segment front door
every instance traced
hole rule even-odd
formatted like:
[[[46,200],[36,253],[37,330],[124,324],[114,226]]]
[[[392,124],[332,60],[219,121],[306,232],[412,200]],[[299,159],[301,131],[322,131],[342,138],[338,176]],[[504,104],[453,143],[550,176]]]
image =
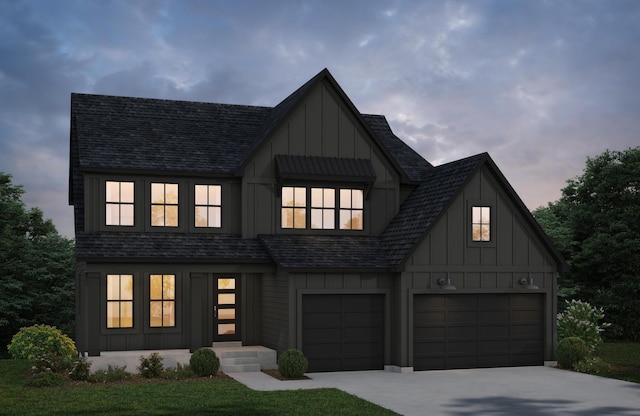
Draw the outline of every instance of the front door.
[[[236,276],[216,276],[214,279],[214,308],[213,312],[214,316],[214,342],[229,341],[240,341],[240,336],[239,325],[240,321],[239,314],[240,310],[239,299],[239,278]]]

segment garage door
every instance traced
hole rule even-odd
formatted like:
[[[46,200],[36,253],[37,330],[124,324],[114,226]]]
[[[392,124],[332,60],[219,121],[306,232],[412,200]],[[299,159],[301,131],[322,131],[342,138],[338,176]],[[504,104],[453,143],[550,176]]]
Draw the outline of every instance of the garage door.
[[[384,295],[303,295],[302,300],[302,349],[309,361],[309,372],[357,370],[384,369]]]
[[[466,368],[543,365],[543,294],[483,294],[481,295],[414,295],[414,370]]]

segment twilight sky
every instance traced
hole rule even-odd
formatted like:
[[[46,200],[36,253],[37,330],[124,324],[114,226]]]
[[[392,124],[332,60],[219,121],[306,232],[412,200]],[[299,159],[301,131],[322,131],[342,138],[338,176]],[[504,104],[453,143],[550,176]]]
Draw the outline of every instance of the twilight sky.
[[[337,0],[248,1],[144,0],[44,0],[38,1],[0,0],[0,171],[13,174],[15,184],[24,185],[26,205],[40,207],[61,233],[73,238],[72,209],[68,204],[69,103],[72,92],[274,106],[326,66],[362,113],[385,114],[394,132],[434,165],[488,151],[530,210],[558,199],[566,180],[581,174],[587,156],[596,156],[607,149],[622,150],[640,145],[640,1],[570,0],[421,1]]]

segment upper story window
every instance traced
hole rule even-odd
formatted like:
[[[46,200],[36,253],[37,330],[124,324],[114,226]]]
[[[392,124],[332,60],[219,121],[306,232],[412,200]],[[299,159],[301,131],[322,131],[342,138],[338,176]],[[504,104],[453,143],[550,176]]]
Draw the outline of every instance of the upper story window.
[[[109,274],[107,277],[107,289],[106,293],[107,297],[106,316],[107,320],[106,324],[107,328],[133,328],[133,275],[125,274]]]
[[[221,228],[221,185],[195,185],[195,227],[208,227]]]
[[[176,324],[176,306],[175,275],[169,274],[160,274],[156,275],[150,275],[150,327],[174,327]]]
[[[341,230],[363,230],[364,193],[362,189],[341,188],[299,187],[290,187],[282,187],[281,229],[310,229],[333,230],[337,228]],[[310,199],[310,204],[306,202]]]
[[[359,189],[340,189],[340,229],[353,230],[363,230],[363,210],[364,202],[363,191]]]
[[[134,182],[106,181],[106,225],[113,226],[134,226]]]
[[[178,184],[166,183],[151,183],[151,226],[178,227]]]
[[[472,241],[477,242],[487,242],[491,241],[491,208],[487,206],[472,206]]]
[[[311,229],[335,229],[335,189],[331,188],[311,188]]]
[[[306,187],[282,187],[282,220],[281,224],[282,228],[298,229],[302,229],[306,228]]]

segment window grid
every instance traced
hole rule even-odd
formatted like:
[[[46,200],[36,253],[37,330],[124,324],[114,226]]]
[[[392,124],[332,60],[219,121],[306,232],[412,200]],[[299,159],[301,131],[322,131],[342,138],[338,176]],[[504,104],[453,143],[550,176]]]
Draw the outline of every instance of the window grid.
[[[281,227],[287,229],[302,229],[306,228],[306,210],[307,206],[306,201],[306,187],[282,187],[282,216]]]
[[[340,229],[353,230],[363,230],[363,191],[359,189],[340,189]]]
[[[151,226],[178,227],[178,184],[166,183],[151,183]]]
[[[195,185],[195,226],[200,227],[221,228],[221,185]]]
[[[472,206],[472,241],[477,242],[487,242],[491,241],[490,207],[482,206]]]
[[[134,226],[134,182],[106,181],[106,215],[105,224],[111,226]]]
[[[311,229],[335,229],[335,189],[331,188],[311,188]]]
[[[133,328],[133,275],[115,275],[109,274],[107,277],[107,305],[106,324],[107,328]]]
[[[150,327],[175,327],[175,275],[166,275],[150,275]]]

